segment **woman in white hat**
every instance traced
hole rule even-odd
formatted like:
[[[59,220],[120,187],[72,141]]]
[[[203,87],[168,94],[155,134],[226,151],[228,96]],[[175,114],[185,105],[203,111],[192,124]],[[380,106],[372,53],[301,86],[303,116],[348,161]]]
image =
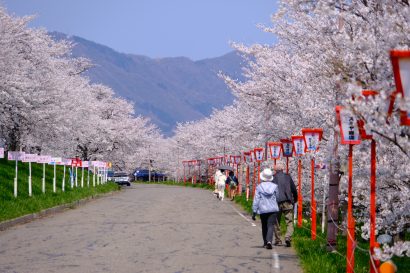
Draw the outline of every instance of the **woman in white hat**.
[[[260,176],[261,184],[257,186],[256,191],[253,202],[253,212],[252,219],[256,221],[256,214],[259,214],[261,219],[262,225],[262,234],[264,243],[264,247],[268,249],[272,249],[273,229],[274,222],[276,221],[277,213],[279,210],[277,202],[277,184],[272,183],[273,179],[273,173],[268,167],[261,172]]]

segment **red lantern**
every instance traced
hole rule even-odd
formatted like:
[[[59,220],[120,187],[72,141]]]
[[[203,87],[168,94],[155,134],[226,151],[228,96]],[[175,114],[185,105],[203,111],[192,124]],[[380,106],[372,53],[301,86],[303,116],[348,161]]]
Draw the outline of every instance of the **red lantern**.
[[[356,118],[350,111],[346,109],[341,106],[336,106],[336,115],[339,125],[341,137],[341,144],[360,144],[361,140],[358,127]]]
[[[298,221],[298,227],[302,227],[302,210],[303,206],[302,185],[302,163],[301,156],[305,154],[305,144],[304,137],[302,136],[293,136],[291,137],[292,141],[295,155],[299,157],[298,160],[298,218],[297,223]],[[312,213],[313,215],[313,211],[312,209]]]
[[[303,136],[291,136],[292,141],[293,145],[293,150],[295,155],[298,156],[302,156],[305,154],[306,148],[305,142]]]
[[[410,98],[410,50],[391,50],[390,54],[393,70],[397,92],[401,94],[403,98]],[[410,126],[410,112],[405,111],[401,111],[400,115],[401,119],[401,125]]]
[[[252,161],[252,157],[251,152],[243,152],[243,158],[245,163],[251,163]]]
[[[293,149],[293,144],[291,140],[287,139],[281,139],[282,147],[282,151],[283,157],[292,157]]]
[[[270,153],[270,157],[273,159],[279,159],[282,149],[282,143],[280,142],[268,142],[268,144],[267,144],[269,148]]]
[[[349,144],[348,167],[348,209],[347,230],[348,234],[347,239],[347,256],[346,267],[348,273],[353,273],[354,265],[354,255],[355,233],[355,220],[353,216],[353,211],[352,207],[353,201],[352,189],[353,181],[352,183],[353,171],[353,148],[354,144],[360,144],[361,140],[357,121],[354,115],[349,111],[341,106],[336,106],[336,116],[339,123],[341,138],[341,144]]]
[[[303,128],[302,131],[303,136],[306,147],[306,151],[316,152],[319,148],[319,144],[322,138],[323,130],[324,129],[318,128]]]
[[[264,149],[262,148],[254,148],[254,157],[256,161],[256,162],[260,162],[263,161],[264,157]]]

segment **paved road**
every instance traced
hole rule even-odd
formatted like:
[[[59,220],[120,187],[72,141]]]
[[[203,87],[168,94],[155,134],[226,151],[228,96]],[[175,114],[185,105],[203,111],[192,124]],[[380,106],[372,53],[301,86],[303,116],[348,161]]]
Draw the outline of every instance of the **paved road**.
[[[35,221],[0,232],[0,272],[32,273],[37,272],[116,272],[150,272],[154,273],[169,272],[225,272],[276,272],[299,273],[298,261],[292,249],[283,247],[267,250],[261,247],[260,223],[256,225],[239,214],[239,209],[228,200],[217,201],[211,192],[200,189],[158,185],[135,185],[118,194],[90,202],[84,206]]]

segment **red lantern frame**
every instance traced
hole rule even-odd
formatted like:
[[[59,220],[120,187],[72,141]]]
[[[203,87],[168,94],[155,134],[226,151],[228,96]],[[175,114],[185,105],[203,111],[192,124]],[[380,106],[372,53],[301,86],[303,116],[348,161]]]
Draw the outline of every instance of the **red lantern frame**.
[[[308,148],[307,138],[307,134],[319,134],[319,137],[315,152],[319,150],[319,142],[321,141],[323,133],[323,129],[321,128],[303,128],[302,130],[302,134],[304,139],[305,145],[305,151],[310,151]]]
[[[271,159],[280,159],[280,155],[282,152],[282,143],[280,142],[268,142],[267,145],[269,148],[269,152]],[[279,147],[279,151],[278,156],[275,156],[274,158],[272,151],[272,147],[275,147],[273,146],[278,147]]]
[[[254,155],[255,161],[259,163],[263,161],[264,159],[264,157],[262,153],[262,157],[260,160],[257,156],[257,152],[262,152],[263,154],[264,149],[260,147],[256,147],[258,148],[254,148],[253,153],[254,151]]]
[[[294,155],[299,156],[303,156],[305,154],[306,150],[306,142],[304,140],[304,136],[302,136],[292,135],[291,138],[293,146],[292,148],[293,152]],[[303,150],[303,154],[300,154],[296,153],[296,145],[295,141],[297,141],[298,140],[302,140],[304,141],[304,145],[305,145]]]
[[[397,93],[401,94],[404,99],[405,97],[405,92],[403,86],[403,84],[400,72],[400,60],[405,59],[409,59],[410,62],[410,50],[392,50],[390,53],[391,63],[392,61],[393,73],[394,77],[396,86]],[[400,111],[400,115],[401,125],[406,126],[410,126],[410,118],[407,111]],[[408,88],[409,88],[410,91],[410,85]]]
[[[360,144],[361,142],[360,134],[358,125],[357,124],[357,120],[356,123],[358,130],[359,133],[358,138],[357,140],[345,140],[344,134],[343,132],[341,116],[341,111],[345,109],[344,108],[343,106],[336,106],[336,117],[339,125],[341,138],[341,144]]]
[[[292,140],[286,139],[281,139],[280,141],[282,145],[282,156],[285,157],[292,157],[293,151],[293,144]],[[291,144],[292,146],[290,150],[292,151],[289,154],[285,154],[285,152],[284,145],[286,144]]]

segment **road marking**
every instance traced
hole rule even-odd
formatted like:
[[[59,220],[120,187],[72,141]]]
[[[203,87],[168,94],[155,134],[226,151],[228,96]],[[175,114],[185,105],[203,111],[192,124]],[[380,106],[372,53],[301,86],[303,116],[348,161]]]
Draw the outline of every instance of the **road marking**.
[[[230,205],[235,211],[236,212],[243,218],[253,226],[256,227],[256,224],[254,223],[245,216],[240,212],[232,205]]]
[[[272,261],[271,266],[272,272],[280,272],[280,268],[279,255],[274,248],[272,251]],[[234,210],[236,212],[243,218],[248,222],[251,223],[252,226],[256,227],[257,225],[250,220],[239,211],[232,205],[230,205]]]
[[[280,271],[279,256],[277,252],[275,251],[277,250],[273,250],[272,257],[273,262],[272,265],[272,272],[278,272]]]

